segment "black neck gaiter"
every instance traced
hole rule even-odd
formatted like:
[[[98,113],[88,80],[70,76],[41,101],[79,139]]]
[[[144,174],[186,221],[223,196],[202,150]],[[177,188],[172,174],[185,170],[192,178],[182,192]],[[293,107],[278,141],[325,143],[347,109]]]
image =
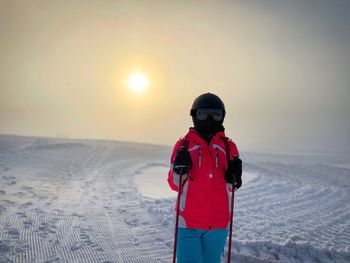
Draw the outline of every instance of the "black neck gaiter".
[[[216,133],[220,131],[224,131],[224,128],[222,124],[223,122],[223,120],[222,120],[218,122],[214,121],[211,117],[205,120],[201,121],[193,117],[192,120],[193,120],[194,128],[205,141],[209,144],[211,139]]]

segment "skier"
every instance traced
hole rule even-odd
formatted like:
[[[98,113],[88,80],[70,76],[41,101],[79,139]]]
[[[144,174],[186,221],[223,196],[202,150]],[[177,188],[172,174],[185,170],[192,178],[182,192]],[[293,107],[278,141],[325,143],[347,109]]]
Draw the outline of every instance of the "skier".
[[[171,158],[171,168],[168,174],[168,183],[173,191],[179,191],[177,204],[178,222],[175,245],[176,257],[178,263],[188,262],[193,263],[211,263],[220,262],[220,258],[224,249],[230,225],[232,184],[236,190],[242,186],[242,162],[238,157],[238,150],[234,142],[225,137],[223,123],[225,115],[225,109],[224,104],[218,96],[211,93],[205,93],[195,99],[190,112],[194,126],[186,135],[175,144]]]

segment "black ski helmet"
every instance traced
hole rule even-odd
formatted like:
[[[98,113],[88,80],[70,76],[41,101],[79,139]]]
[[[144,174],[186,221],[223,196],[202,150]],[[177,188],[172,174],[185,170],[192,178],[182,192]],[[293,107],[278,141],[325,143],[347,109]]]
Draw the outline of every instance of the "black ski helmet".
[[[223,102],[217,95],[207,92],[209,93],[205,93],[197,97],[194,101],[191,108],[190,114],[193,118],[195,116],[196,112],[197,109],[202,108],[219,108],[223,110],[223,117],[225,117],[225,107]]]

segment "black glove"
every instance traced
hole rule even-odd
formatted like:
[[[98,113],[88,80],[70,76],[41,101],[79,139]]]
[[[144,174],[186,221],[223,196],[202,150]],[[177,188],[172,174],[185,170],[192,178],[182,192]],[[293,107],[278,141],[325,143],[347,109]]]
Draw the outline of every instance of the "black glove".
[[[173,167],[173,171],[178,174],[182,175],[188,173],[188,170],[191,169],[192,165],[192,162],[190,154],[188,150],[184,147],[182,147],[177,153],[176,157],[174,161]]]
[[[240,188],[242,185],[242,180],[241,176],[237,176],[236,179],[235,184],[235,188],[236,190]]]
[[[242,160],[237,157],[234,157],[234,159],[229,161],[228,166],[228,168],[225,174],[225,179],[227,182],[228,183],[233,184],[234,180],[234,176],[235,178],[235,189],[239,189],[241,187],[242,183],[242,178],[241,180],[242,172]]]

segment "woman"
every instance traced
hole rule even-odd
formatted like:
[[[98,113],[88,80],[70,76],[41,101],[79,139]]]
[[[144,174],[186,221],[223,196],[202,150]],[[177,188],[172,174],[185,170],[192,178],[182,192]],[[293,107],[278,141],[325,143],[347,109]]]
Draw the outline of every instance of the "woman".
[[[217,96],[210,93],[200,95],[194,100],[191,111],[194,128],[190,128],[188,133],[176,143],[171,158],[171,168],[168,175],[168,182],[172,190],[179,191],[180,174],[183,174],[181,179],[182,185],[179,202],[179,222],[177,252],[177,262],[201,263],[206,262],[211,263],[220,262],[220,258],[225,246],[230,220],[230,205],[232,189],[232,184],[235,183],[235,189],[241,188],[242,162],[238,157],[239,153],[235,144],[225,136],[223,124],[225,113],[224,102]]]

